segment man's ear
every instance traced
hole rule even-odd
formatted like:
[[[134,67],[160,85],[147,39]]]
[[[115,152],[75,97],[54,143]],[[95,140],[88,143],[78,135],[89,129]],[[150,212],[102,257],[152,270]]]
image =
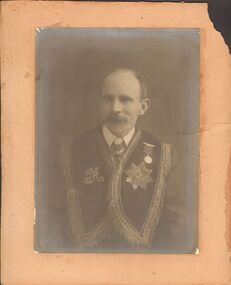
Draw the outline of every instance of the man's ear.
[[[140,115],[144,115],[148,109],[150,105],[150,99],[146,98],[144,99],[142,99],[140,113]]]

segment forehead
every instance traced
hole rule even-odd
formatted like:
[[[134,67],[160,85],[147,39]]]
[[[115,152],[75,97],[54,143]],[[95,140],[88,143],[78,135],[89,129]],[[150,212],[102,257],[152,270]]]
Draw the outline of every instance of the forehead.
[[[135,76],[131,71],[118,71],[110,74],[106,77],[103,83],[102,90],[102,94],[116,94],[121,95],[119,94],[135,95],[139,95],[140,93],[140,84],[138,80]]]

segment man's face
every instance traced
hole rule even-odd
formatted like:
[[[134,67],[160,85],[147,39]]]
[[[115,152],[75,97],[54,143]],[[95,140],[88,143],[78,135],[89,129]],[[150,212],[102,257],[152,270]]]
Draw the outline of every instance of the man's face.
[[[143,115],[146,111],[148,107],[148,99],[141,99],[141,95],[140,84],[136,77],[129,71],[116,71],[107,76],[103,83],[101,101],[100,106],[101,114],[103,121],[105,125],[115,136],[120,137],[124,137],[136,124],[139,115]]]

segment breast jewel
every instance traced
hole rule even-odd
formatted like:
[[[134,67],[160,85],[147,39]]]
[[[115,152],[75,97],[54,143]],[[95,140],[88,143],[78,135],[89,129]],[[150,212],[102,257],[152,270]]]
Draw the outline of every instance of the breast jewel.
[[[147,155],[144,158],[144,162],[148,164],[151,164],[153,160],[154,152],[155,145],[150,144],[145,142],[143,142],[144,147],[143,152]]]

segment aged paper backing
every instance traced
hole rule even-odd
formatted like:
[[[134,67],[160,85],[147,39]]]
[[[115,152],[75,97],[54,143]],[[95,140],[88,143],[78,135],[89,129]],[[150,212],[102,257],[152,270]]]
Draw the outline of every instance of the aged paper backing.
[[[2,3],[2,111],[2,131],[3,141],[2,146],[3,172],[2,241],[2,284],[227,284],[231,284],[230,261],[230,200],[230,163],[231,111],[230,82],[231,74],[230,55],[222,37],[215,29],[209,19],[206,4],[108,3],[74,2],[59,2],[7,1]],[[200,176],[199,199],[199,255],[124,254],[37,254],[33,250],[34,198],[34,140],[35,80],[34,76],[35,64],[35,29],[39,27],[119,27],[162,28],[199,28],[201,32],[201,83],[200,106]]]

